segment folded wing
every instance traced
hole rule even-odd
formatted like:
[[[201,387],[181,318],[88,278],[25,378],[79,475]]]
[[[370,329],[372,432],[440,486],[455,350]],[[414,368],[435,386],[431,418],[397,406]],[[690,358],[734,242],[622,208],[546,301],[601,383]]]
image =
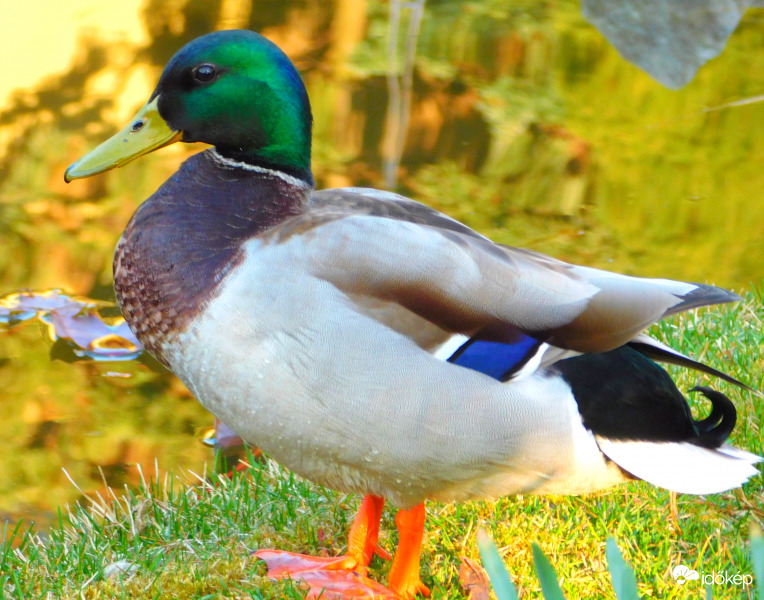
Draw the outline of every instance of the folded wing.
[[[405,310],[440,328],[444,336],[459,334],[478,341],[514,344],[528,336],[553,347],[576,352],[601,352],[616,348],[634,339],[646,327],[668,315],[698,306],[738,300],[738,296],[721,288],[661,279],[637,278],[564,263],[534,252],[495,244],[461,224],[425,206],[393,194],[355,190],[327,190],[313,194],[311,211],[278,231],[276,243],[303,243],[314,275],[332,284],[363,305],[374,306],[375,319],[397,321]]]

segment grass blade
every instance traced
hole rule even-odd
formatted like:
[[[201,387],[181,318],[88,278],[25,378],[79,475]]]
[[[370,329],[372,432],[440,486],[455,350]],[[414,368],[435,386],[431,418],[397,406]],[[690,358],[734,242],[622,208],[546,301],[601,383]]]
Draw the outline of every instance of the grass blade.
[[[751,547],[751,555],[754,574],[757,586],[757,592],[759,600],[764,600],[764,539],[759,528],[754,525],[751,529],[750,543]]]
[[[632,569],[625,561],[620,551],[614,538],[611,536],[607,538],[606,549],[606,555],[610,574],[616,596],[618,600],[639,600],[638,590],[634,573]]]
[[[557,576],[550,562],[538,545],[534,543],[532,547],[535,566],[545,600],[565,600],[564,596],[558,582]]]
[[[477,534],[477,543],[483,565],[490,578],[492,586],[498,600],[518,600],[518,593],[503,562],[495,544],[488,534],[484,530],[480,529]]]

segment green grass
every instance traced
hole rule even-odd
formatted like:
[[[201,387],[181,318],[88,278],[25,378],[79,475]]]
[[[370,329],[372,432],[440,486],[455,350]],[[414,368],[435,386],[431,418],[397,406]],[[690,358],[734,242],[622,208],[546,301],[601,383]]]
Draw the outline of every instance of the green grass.
[[[493,541],[484,531],[480,530],[477,536],[477,542],[486,572],[490,579],[490,585],[498,600],[518,600],[517,591]],[[613,537],[608,537],[606,551],[608,568],[617,600],[638,600],[639,594],[633,570],[625,561]],[[726,574],[721,583],[742,586],[744,595],[749,596],[755,584],[757,591],[757,599],[764,600],[764,540],[758,527],[752,525],[750,543],[754,574],[732,574],[728,583]],[[546,556],[537,544],[533,544],[534,563],[543,593],[544,600],[565,600],[553,567]],[[694,580],[701,579],[707,600],[713,600],[713,581],[701,578],[696,571],[693,578],[686,565],[679,568],[682,584]]]
[[[62,512],[59,524],[44,533],[20,527],[0,549],[0,597],[12,599],[93,598],[303,598],[302,591],[288,583],[267,581],[264,566],[248,554],[260,547],[335,554],[343,552],[347,529],[361,499],[321,488],[291,475],[268,461],[233,479],[215,478],[214,486],[190,475],[185,479],[157,473],[138,488],[107,498],[93,498],[91,505]],[[704,573],[754,574],[748,541],[750,526],[764,522],[764,483],[760,476],[740,490],[706,497],[676,496],[638,481],[611,491],[579,497],[512,496],[495,501],[460,504],[429,504],[422,573],[435,598],[464,599],[458,577],[461,556],[479,560],[475,533],[484,528],[495,541],[522,597],[540,597],[540,583],[533,564],[533,541],[550,560],[566,598],[615,598],[607,566],[606,541],[612,535],[635,574],[641,598],[702,597],[706,592],[697,580],[678,587],[670,573],[680,563]],[[653,333],[682,351],[727,371],[758,389],[764,389],[764,290],[747,293],[744,303],[686,315],[655,327]],[[739,421],[732,441],[738,446],[763,455],[764,400],[718,381],[711,384],[730,395],[739,409]],[[755,585],[748,589],[725,584],[712,586],[714,599],[755,598]],[[391,551],[397,543],[392,510],[385,511],[381,544]],[[672,368],[681,390],[708,380],[703,376]],[[390,564],[375,558],[371,574],[384,581]],[[119,575],[117,565],[128,572]]]

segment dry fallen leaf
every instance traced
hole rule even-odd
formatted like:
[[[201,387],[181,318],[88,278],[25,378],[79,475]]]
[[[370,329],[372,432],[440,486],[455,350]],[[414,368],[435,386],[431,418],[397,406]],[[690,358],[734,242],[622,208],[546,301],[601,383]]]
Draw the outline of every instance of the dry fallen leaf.
[[[477,561],[464,557],[461,558],[462,563],[459,572],[459,579],[463,589],[467,593],[469,600],[489,600],[491,588],[490,581],[487,573]]]

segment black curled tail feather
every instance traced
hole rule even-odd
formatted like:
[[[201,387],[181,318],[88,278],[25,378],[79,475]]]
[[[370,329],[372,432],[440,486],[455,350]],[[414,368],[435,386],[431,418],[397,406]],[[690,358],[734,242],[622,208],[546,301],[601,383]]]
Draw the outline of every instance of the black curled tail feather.
[[[712,404],[711,414],[704,419],[695,421],[695,426],[698,431],[698,437],[687,441],[695,445],[711,449],[719,448],[727,439],[734,429],[737,418],[737,413],[734,405],[729,398],[720,392],[704,386],[696,386],[689,391],[700,391]]]

